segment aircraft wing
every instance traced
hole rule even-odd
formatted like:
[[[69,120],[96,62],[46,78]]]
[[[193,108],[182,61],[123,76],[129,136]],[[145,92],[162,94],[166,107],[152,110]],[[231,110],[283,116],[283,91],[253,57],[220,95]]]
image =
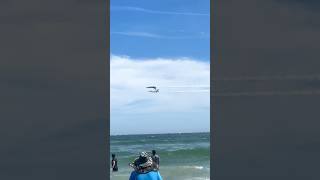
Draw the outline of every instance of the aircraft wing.
[[[156,89],[156,87],[154,86],[149,86],[145,88],[151,88]]]

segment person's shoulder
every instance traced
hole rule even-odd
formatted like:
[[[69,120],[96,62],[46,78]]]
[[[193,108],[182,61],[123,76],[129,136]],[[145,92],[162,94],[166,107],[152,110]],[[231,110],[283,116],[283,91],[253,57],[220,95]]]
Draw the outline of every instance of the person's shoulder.
[[[149,176],[153,177],[157,177],[158,175],[158,171],[151,171],[147,173]]]
[[[135,180],[135,179],[137,175],[138,174],[134,171],[132,171],[130,176],[129,180]]]
[[[160,176],[160,174],[158,170],[154,170],[149,173],[152,173],[153,175]]]
[[[157,176],[156,174],[158,180],[162,180],[162,178],[159,171],[156,171]]]

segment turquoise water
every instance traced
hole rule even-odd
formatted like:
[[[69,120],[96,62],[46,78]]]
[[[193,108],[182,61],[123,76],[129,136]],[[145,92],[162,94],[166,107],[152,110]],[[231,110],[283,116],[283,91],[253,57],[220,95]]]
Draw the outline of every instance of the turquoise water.
[[[160,173],[164,180],[186,180],[190,179],[197,180],[201,180],[210,179],[210,133],[181,133],[179,134],[170,134],[136,135],[127,135],[111,136],[110,147],[110,153],[115,153],[117,157],[119,170],[118,172],[110,172],[110,178],[113,180],[128,180],[132,169],[128,165],[128,163],[133,161],[141,151],[146,151],[151,152],[151,150],[155,149],[160,157]]]

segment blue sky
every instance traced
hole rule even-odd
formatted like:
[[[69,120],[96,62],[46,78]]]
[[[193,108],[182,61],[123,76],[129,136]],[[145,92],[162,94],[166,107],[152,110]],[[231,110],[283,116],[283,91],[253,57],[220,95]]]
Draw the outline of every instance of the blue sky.
[[[209,131],[210,122],[209,115],[209,97],[210,71],[209,67],[210,51],[210,0],[164,0],[160,1],[148,0],[111,0],[110,23],[111,64],[111,134],[133,134],[156,133],[192,132]],[[148,93],[145,87],[153,84],[160,88],[160,93],[156,94]],[[151,124],[152,128],[148,128]]]
[[[210,43],[209,39],[210,33],[210,17],[209,0],[163,0],[159,1],[153,0],[111,0],[111,52],[114,54],[125,54],[134,57],[181,57],[179,56],[193,57],[198,59],[209,60],[210,54]]]

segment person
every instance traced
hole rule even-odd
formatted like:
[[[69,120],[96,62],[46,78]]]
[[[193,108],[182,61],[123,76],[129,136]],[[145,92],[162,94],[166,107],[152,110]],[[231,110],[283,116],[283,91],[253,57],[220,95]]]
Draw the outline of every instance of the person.
[[[112,154],[112,158],[111,163],[112,171],[116,172],[117,170],[118,172],[117,159],[115,158],[115,154]]]
[[[157,155],[155,150],[152,150],[152,159],[154,163],[154,167],[155,169],[159,169],[160,157]]]
[[[139,157],[135,159],[133,163],[129,163],[129,164],[134,170],[131,174],[129,180],[163,180],[159,172],[159,171],[154,169],[154,163],[151,157],[148,153],[144,152],[141,152]]]

